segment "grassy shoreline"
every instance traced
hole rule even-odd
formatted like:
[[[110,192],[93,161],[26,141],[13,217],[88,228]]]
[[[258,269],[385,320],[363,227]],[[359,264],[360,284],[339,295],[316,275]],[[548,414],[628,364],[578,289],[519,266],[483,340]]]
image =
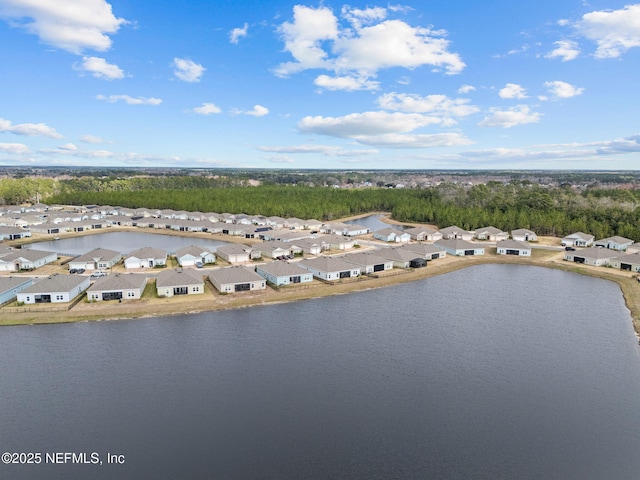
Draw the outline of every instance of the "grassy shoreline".
[[[254,306],[293,302],[390,286],[424,279],[477,265],[488,264],[517,264],[552,268],[616,282],[620,288],[631,317],[633,327],[640,340],[640,283],[627,273],[603,267],[594,267],[564,262],[563,252],[550,250],[534,249],[532,257],[508,257],[496,254],[490,247],[484,256],[468,257],[449,256],[429,263],[428,267],[375,278],[363,277],[359,280],[333,284],[327,284],[314,280],[313,286],[301,289],[274,289],[269,287],[264,291],[225,295],[221,295],[207,283],[206,293],[200,298],[188,298],[184,296],[168,298],[156,298],[154,288],[147,288],[141,299],[119,303],[107,302],[89,303],[83,300],[69,310],[59,311],[8,313],[0,308],[0,326],[48,324],[142,318],[198,313],[243,308]],[[192,237],[196,240],[205,236],[163,231],[164,234]],[[383,221],[396,224],[385,217]],[[213,238],[210,233],[205,238]],[[229,237],[219,239],[229,241]],[[123,232],[130,229],[117,229]]]

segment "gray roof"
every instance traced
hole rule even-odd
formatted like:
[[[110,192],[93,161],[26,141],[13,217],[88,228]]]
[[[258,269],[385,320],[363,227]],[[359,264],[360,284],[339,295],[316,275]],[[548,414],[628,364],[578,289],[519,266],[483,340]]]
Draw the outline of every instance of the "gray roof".
[[[479,248],[485,248],[485,245],[480,244],[476,243],[472,243],[468,241],[460,239],[443,239],[435,242],[435,244],[443,247],[452,249],[457,250],[467,250]]]
[[[395,228],[391,227],[387,227],[380,230],[375,231],[374,234],[385,235],[395,234],[397,236],[404,234],[405,232]]]
[[[353,264],[360,266],[369,266],[382,264],[390,262],[391,260],[383,257],[376,252],[359,252],[355,253],[351,253],[340,257],[340,259]]]
[[[619,244],[632,244],[633,240],[626,238],[618,236],[611,236],[613,237],[609,237],[601,239],[596,241],[596,243],[613,242]]]
[[[19,249],[2,255],[2,260],[7,261],[11,261],[19,258],[23,258],[29,261],[36,261],[48,257],[52,255],[57,255],[56,252],[43,251],[30,249]]]
[[[340,258],[332,257],[317,257],[319,258],[303,259],[298,263],[302,266],[306,266],[320,271],[329,272],[344,271],[357,269],[358,267],[354,267],[354,264],[346,262]]]
[[[378,249],[377,253],[384,258],[391,259],[389,260],[404,262],[408,262],[420,256],[422,256],[413,251],[402,248],[393,248],[390,247],[386,248]]]
[[[226,254],[234,254],[249,253],[252,247],[243,244],[233,243],[217,247],[217,252],[222,252]]]
[[[172,287],[177,286],[200,285],[205,284],[202,275],[198,272],[192,269],[170,269],[168,270],[164,270],[157,275],[156,284],[157,287]]]
[[[22,293],[33,293],[56,292],[69,292],[80,285],[87,280],[86,276],[79,275],[59,274],[54,274],[35,283],[21,292]]]
[[[100,260],[111,260],[121,256],[120,252],[98,247],[88,252],[73,259],[72,262],[83,262],[92,261],[96,258]]]
[[[531,234],[535,235],[535,232],[532,231],[527,229],[521,228],[523,229],[519,229],[513,230],[511,231],[511,235],[523,235],[527,234],[531,235]]]
[[[562,238],[571,238],[571,239],[575,238],[579,238],[586,241],[593,240],[595,237],[593,235],[584,233],[585,232],[576,232],[571,234],[564,237]]]
[[[0,293],[7,292],[5,291],[11,290],[17,287],[33,280],[33,278],[29,277],[16,277],[10,276],[8,277],[0,276]]]
[[[98,279],[87,291],[106,291],[108,290],[113,291],[129,289],[138,289],[143,290],[146,284],[147,279],[146,275],[132,273],[124,274],[116,273]]]
[[[275,262],[266,263],[257,267],[261,270],[269,274],[279,277],[283,276],[294,275],[309,274],[309,272],[296,264],[283,261],[273,261]]]
[[[451,226],[447,227],[446,227],[439,230],[440,232],[444,234],[463,233],[470,233],[470,232],[454,225]]]
[[[213,270],[209,273],[209,278],[212,282],[216,282],[220,284],[229,284],[244,283],[260,281],[264,281],[264,278],[257,274],[253,269],[253,267],[237,266],[233,266],[231,267],[226,267]]]
[[[481,233],[498,234],[503,233],[507,233],[495,227],[491,226],[490,226],[488,227],[479,228],[475,230],[476,234]]]
[[[566,252],[568,256],[577,257],[581,257],[593,259],[608,259],[616,257],[620,254],[614,250],[612,250],[600,247],[591,247],[589,248],[579,249],[578,251],[570,252]]]
[[[512,249],[525,249],[530,250],[531,246],[528,242],[511,240],[503,240],[497,242],[495,246]]]
[[[437,246],[433,244],[427,244],[422,243],[418,244],[409,244],[396,248],[401,249],[413,252],[417,254],[424,255],[424,256],[429,255],[436,253],[443,252],[443,248]]]
[[[175,256],[179,258],[185,255],[191,255],[195,257],[201,257],[208,254],[213,253],[206,248],[195,245],[189,245],[181,248],[176,251]]]
[[[151,258],[155,259],[162,258],[167,258],[167,252],[162,249],[151,247],[143,247],[130,252],[127,256],[128,259],[133,257],[141,259],[146,259]]]
[[[437,229],[426,226],[421,226],[417,227],[414,227],[406,229],[405,228],[405,232],[414,235],[422,233],[430,234],[434,234],[438,231]]]
[[[634,253],[632,254],[628,254],[620,255],[615,257],[616,260],[622,263],[635,264],[640,264],[640,253]]]

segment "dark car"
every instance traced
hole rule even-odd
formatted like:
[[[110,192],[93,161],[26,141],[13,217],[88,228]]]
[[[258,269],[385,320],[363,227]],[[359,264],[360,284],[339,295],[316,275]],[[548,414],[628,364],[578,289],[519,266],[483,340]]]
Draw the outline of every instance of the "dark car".
[[[70,269],[69,272],[70,274],[74,274],[78,273],[78,270],[74,268]]]
[[[565,249],[565,251],[576,251],[576,248],[570,246],[566,246]]]

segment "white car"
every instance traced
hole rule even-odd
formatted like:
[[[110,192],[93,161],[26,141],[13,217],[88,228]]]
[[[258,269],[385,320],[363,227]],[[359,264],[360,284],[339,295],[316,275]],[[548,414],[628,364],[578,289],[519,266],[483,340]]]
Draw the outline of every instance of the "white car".
[[[91,274],[91,278],[98,278],[102,277],[107,276],[107,273],[102,271],[97,271]]]

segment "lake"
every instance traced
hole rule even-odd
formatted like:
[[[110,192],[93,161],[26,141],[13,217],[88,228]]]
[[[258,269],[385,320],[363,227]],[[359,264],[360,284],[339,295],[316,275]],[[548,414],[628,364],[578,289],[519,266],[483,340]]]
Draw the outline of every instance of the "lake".
[[[627,480],[640,478],[640,350],[619,287],[614,283],[561,271],[522,265],[481,265],[408,284],[321,299],[229,311],[122,321],[0,328],[1,377],[0,450],[10,452],[96,452],[104,465],[53,464],[0,466],[1,479],[89,478],[220,479],[502,479]],[[123,455],[126,463],[106,465],[106,453]]]
[[[387,228],[391,227],[400,230],[404,230],[407,228],[411,228],[401,225],[394,225],[385,223],[381,219],[386,215],[379,214],[375,214],[353,220],[347,221],[343,223],[351,224],[355,224],[363,226],[369,228],[371,232],[373,232]]]
[[[172,255],[178,249],[194,244],[215,251],[217,247],[228,244],[227,242],[211,239],[198,238],[139,232],[108,232],[99,234],[81,236],[48,241],[35,242],[22,247],[46,251],[54,251],[62,254],[81,255],[95,248],[104,248],[118,251],[125,254],[142,247],[151,247],[163,249]]]

